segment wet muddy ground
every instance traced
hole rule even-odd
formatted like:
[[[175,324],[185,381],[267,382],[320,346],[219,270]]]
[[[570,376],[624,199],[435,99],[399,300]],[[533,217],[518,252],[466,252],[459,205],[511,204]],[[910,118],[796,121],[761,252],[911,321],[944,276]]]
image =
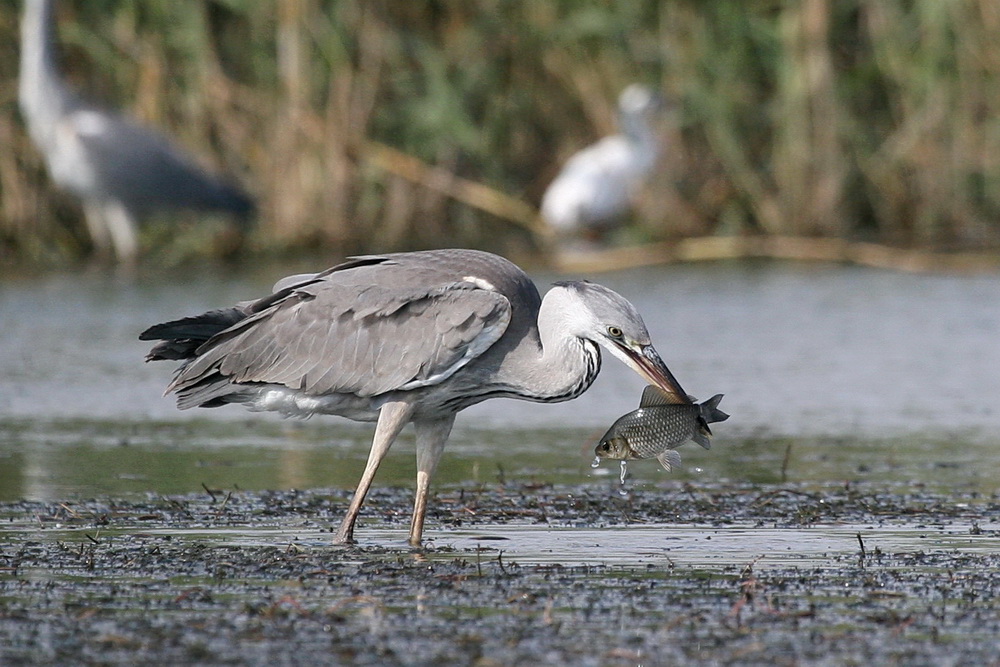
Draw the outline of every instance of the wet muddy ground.
[[[740,485],[670,481],[621,495],[612,481],[576,486],[500,483],[440,487],[427,520],[428,547],[415,552],[404,545],[412,494],[408,488],[374,489],[358,529],[359,546],[331,547],[329,535],[347,504],[348,491],[260,492],[208,488],[194,495],[56,502],[6,502],[0,511],[0,664],[231,664],[494,665],[849,664],[984,665],[1000,661],[1000,511],[999,497],[968,491],[944,494],[907,486],[839,483]]]

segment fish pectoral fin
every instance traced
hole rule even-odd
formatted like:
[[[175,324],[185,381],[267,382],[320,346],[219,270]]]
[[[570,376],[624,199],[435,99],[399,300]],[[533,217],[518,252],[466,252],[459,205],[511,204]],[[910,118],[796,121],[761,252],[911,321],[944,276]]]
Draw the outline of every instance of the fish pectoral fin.
[[[660,453],[656,458],[665,470],[669,472],[675,467],[679,466],[681,462],[681,456],[676,450],[668,449]]]

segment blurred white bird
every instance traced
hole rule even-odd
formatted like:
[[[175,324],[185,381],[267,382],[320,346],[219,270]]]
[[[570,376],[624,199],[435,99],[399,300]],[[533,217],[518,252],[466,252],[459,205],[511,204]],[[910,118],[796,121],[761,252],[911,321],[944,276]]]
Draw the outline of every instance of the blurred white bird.
[[[542,199],[541,215],[558,235],[563,237],[600,233],[617,224],[630,209],[635,192],[655,167],[659,153],[659,142],[652,126],[654,115],[664,106],[661,97],[645,85],[631,84],[619,96],[619,127],[622,133],[606,137],[573,155],[547,189]]]
[[[246,222],[254,210],[254,202],[242,189],[219,176],[204,171],[187,155],[162,134],[134,123],[129,119],[86,102],[63,83],[58,69],[52,0],[26,0],[21,28],[22,36],[19,87],[19,102],[30,136],[44,155],[49,172],[56,184],[82,199],[88,230],[96,250],[104,255],[113,250],[119,262],[133,263],[138,256],[137,219],[156,211],[167,209],[217,210],[232,213],[238,222]]]

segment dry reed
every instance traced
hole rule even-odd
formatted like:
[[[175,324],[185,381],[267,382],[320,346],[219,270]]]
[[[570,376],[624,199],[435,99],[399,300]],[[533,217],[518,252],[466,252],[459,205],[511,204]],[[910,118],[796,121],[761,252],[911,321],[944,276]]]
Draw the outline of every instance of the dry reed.
[[[273,3],[244,0],[130,3],[110,0],[64,0],[57,9],[65,77],[88,94],[169,132],[208,164],[236,175],[260,200],[260,225],[254,244],[263,251],[309,248],[341,253],[465,244],[516,253],[540,243],[532,209],[563,158],[614,127],[614,100],[619,90],[635,79],[658,86],[674,104],[662,131],[668,150],[660,171],[644,193],[635,218],[644,239],[765,235],[869,241],[927,249],[997,247],[1000,235],[1000,8],[991,0],[828,0],[725,2],[670,0],[618,3],[473,0],[430,2],[291,0]],[[54,191],[17,115],[16,92],[19,2],[0,4],[0,257],[44,262],[73,257],[86,249],[75,201]]]

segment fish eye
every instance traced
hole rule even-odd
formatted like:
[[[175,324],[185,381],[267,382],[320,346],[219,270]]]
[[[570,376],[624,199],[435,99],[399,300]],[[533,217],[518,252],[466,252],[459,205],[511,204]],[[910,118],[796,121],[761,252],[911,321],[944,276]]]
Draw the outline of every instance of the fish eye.
[[[600,451],[605,451],[605,452],[610,450],[610,443],[606,442],[602,443],[601,443],[599,447]]]
[[[608,335],[613,338],[621,338],[623,334],[622,329],[616,326],[608,326],[607,331]]]

